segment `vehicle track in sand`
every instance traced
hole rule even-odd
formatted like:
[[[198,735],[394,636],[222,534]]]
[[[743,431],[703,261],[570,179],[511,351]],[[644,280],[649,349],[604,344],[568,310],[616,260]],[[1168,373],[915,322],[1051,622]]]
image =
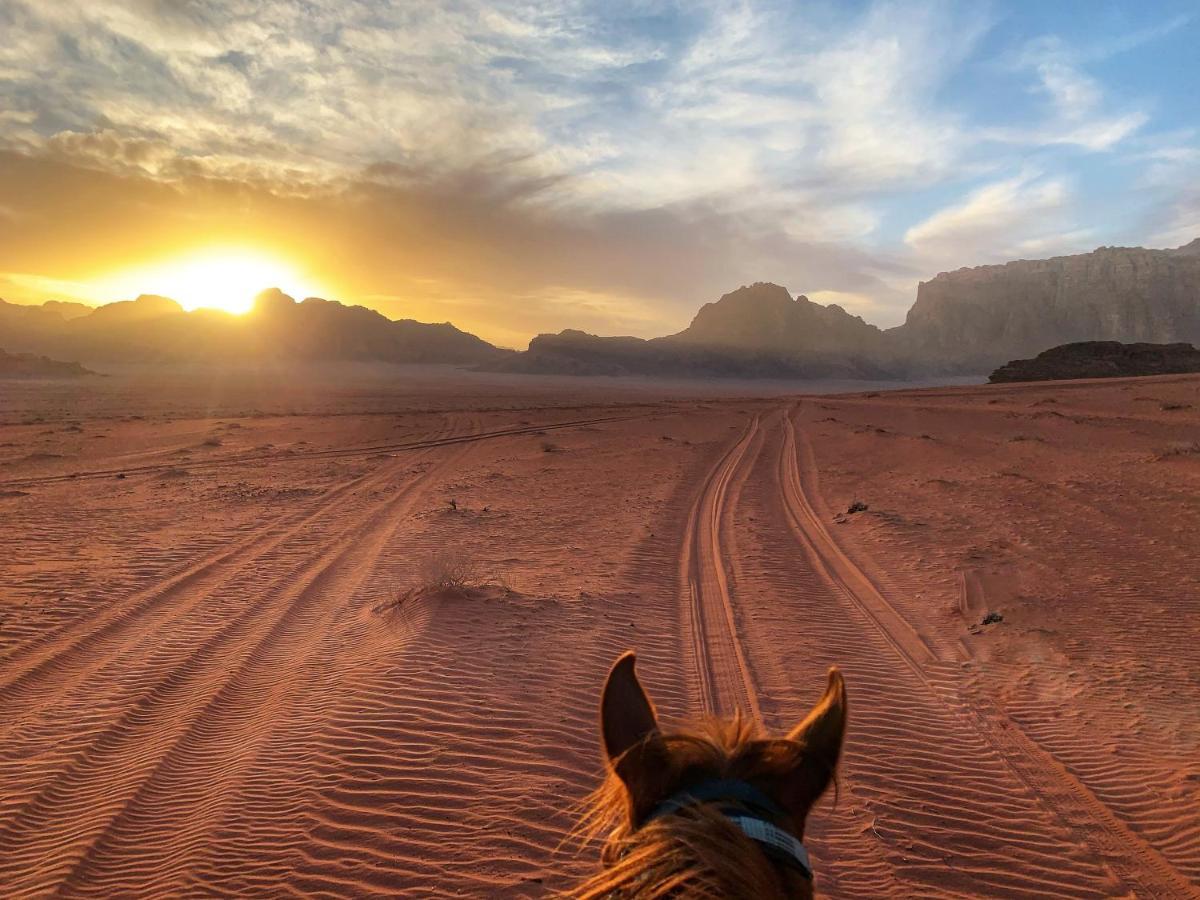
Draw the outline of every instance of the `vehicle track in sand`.
[[[140,598],[111,621],[102,638],[75,637],[11,684],[14,699],[57,693],[52,714],[13,723],[0,758],[8,793],[0,809],[0,880],[21,895],[85,887],[106,860],[128,868],[130,856],[153,858],[179,851],[179,843],[199,841],[221,808],[224,787],[236,780],[306,668],[330,618],[374,567],[378,557],[425,488],[473,446],[471,441],[433,444],[431,465],[387,495],[375,492],[356,503],[324,503],[279,539],[261,545],[252,540],[207,583],[185,580],[170,597]],[[74,690],[61,690],[68,674]]]
[[[999,706],[972,690],[958,657],[913,626],[830,534],[816,496],[816,472],[810,448],[801,445],[789,410],[754,417],[709,470],[696,492],[683,535],[680,570],[684,648],[694,674],[694,700],[701,713],[728,716],[738,709],[771,727],[788,727],[775,706],[765,715],[758,694],[772,698],[796,693],[776,635],[764,635],[739,591],[753,589],[754,574],[728,552],[741,552],[736,510],[743,486],[756,475],[762,447],[776,442],[779,456],[770,479],[784,515],[770,530],[783,526],[804,553],[786,560],[792,581],[812,585],[800,601],[807,609],[805,627],[829,633],[830,645],[842,646],[837,662],[861,677],[855,710],[861,739],[896,743],[895,770],[884,777],[884,796],[910,794],[914,809],[888,810],[889,818],[908,823],[917,842],[942,832],[942,852],[966,859],[980,853],[997,857],[939,882],[937,874],[914,863],[910,876],[917,884],[934,886],[930,896],[1100,896],[1123,892],[1146,897],[1200,896],[1195,886],[1015,725]],[[875,818],[864,821],[871,834],[853,828],[837,839],[849,855],[860,854],[864,863],[835,893],[911,891],[888,878],[849,885],[870,871]],[[861,765],[878,747],[865,754],[853,746],[849,752]],[[889,705],[905,696],[908,714]]]
[[[0,684],[0,740],[6,726],[18,720],[27,703],[44,700],[46,693],[60,694],[79,679],[129,650],[121,641],[122,634],[133,629],[143,635],[149,627],[166,630],[223,587],[240,577],[271,554],[288,550],[321,520],[333,517],[356,502],[356,495],[394,483],[403,468],[394,462],[343,482],[298,509],[288,512],[227,547],[192,560],[151,587],[115,600],[91,616],[83,616],[15,648],[0,658],[4,680]],[[448,420],[441,429],[442,434],[467,436],[479,429],[475,418]],[[410,458],[402,465],[409,466],[415,461]]]
[[[743,469],[760,430],[760,418],[755,414],[738,439],[720,458],[705,478],[688,516],[680,559],[680,581],[683,592],[684,613],[683,618],[689,641],[687,652],[693,663],[700,710],[705,715],[731,716],[738,708],[761,721],[757,692],[738,634],[722,546],[722,532],[728,525],[730,487]]]
[[[822,578],[858,609],[890,647],[897,663],[910,670],[962,725],[980,736],[1009,768],[1015,780],[1042,803],[1079,843],[1086,846],[1139,897],[1200,897],[1200,890],[1177,870],[1159,851],[1147,843],[1059,762],[1029,737],[991,698],[965,684],[955,660],[938,660],[929,642],[894,609],[868,577],[836,543],[817,511],[815,459],[808,444],[801,444],[790,413],[783,418],[785,434],[781,447],[779,478],[791,530]]]
[[[554,422],[459,435],[450,435],[415,441],[387,443],[356,447],[267,454],[256,453],[222,457],[217,459],[188,461],[187,470],[208,470],[235,467],[257,462],[275,463],[308,461],[316,459],[349,458],[387,453],[396,453],[519,435],[628,420],[640,417],[633,414]],[[113,468],[0,481],[0,489],[15,489],[69,481],[147,474],[178,468],[180,464],[178,460],[168,462],[123,468]]]

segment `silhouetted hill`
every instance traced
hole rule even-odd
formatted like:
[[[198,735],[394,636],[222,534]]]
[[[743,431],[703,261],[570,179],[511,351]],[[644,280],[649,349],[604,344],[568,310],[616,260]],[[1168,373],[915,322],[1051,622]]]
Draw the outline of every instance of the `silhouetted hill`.
[[[743,287],[703,306],[683,332],[659,338],[600,337],[573,330],[536,336],[525,353],[502,350],[450,325],[391,320],[372,310],[311,297],[299,303],[275,289],[260,294],[252,311],[242,318],[215,311],[186,312],[168,298],[145,296],[84,312],[77,304],[48,303],[36,308],[0,303],[0,332],[8,348],[82,360],[176,361],[256,359],[329,361],[338,360],[472,364],[499,371],[568,374],[634,374],[672,376],[898,378],[934,374],[974,374],[989,371],[1009,360],[1034,356],[1049,346],[1085,341],[1176,343],[1200,341],[1200,239],[1172,250],[1104,247],[1087,254],[962,269],[922,282],[904,325],[883,331],[836,305],[821,305],[768,282]]]
[[[8,348],[92,361],[150,362],[195,362],[249,360],[298,361],[379,361],[397,363],[479,364],[512,355],[450,325],[390,320],[373,310],[312,297],[299,303],[276,289],[261,292],[252,311],[242,317],[214,310],[184,311],[176,301],[152,295],[105,305],[80,314],[75,304],[13,305],[0,300],[0,330]]]
[[[1200,372],[1200,350],[1187,343],[1160,344],[1100,341],[1071,343],[1046,350],[1031,359],[1012,360],[992,373],[988,381],[997,383],[1195,373]]]
[[[53,377],[79,377],[97,374],[74,362],[64,362],[26,353],[10,354],[0,348],[0,378]]]
[[[687,329],[674,335],[647,340],[631,337],[599,337],[574,330],[534,337],[527,352],[490,366],[499,370],[549,374],[606,375],[628,374],[673,376],[768,378],[885,378],[894,371],[883,363],[882,332],[836,306],[821,306],[801,296],[793,300],[785,287],[767,283],[757,283],[728,294],[702,308]]]

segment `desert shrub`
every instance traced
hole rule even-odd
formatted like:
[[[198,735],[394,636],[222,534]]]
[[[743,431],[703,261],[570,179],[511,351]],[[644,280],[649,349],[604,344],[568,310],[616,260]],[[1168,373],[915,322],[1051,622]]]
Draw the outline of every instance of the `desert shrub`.
[[[1159,452],[1158,456],[1162,458],[1182,456],[1200,455],[1200,441],[1192,441],[1188,442],[1173,442]]]
[[[541,442],[541,450],[546,453],[552,453],[561,451],[562,448],[558,445],[548,441]]]
[[[419,589],[435,592],[461,592],[481,586],[490,581],[483,571],[475,558],[460,549],[443,549],[430,554],[423,559],[418,567]]]
[[[465,596],[494,587],[508,593],[511,589],[503,578],[485,569],[472,554],[460,548],[445,548],[431,553],[422,558],[418,566],[416,583],[375,607],[377,612],[399,608],[420,597],[442,595]]]
[[[1160,409],[1163,411],[1173,411],[1189,409],[1191,404],[1168,402],[1160,403]]]

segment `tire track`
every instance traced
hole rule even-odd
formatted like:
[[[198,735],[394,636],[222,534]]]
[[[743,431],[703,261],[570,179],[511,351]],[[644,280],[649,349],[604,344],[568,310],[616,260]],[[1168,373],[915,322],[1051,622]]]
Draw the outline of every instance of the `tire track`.
[[[37,641],[19,647],[2,660],[7,679],[0,687],[0,724],[14,717],[21,693],[28,679],[53,673],[58,680],[65,676],[60,667],[64,655],[92,660],[101,657],[103,644],[123,628],[142,619],[152,607],[165,606],[184,594],[209,593],[240,574],[255,561],[290,540],[334,508],[334,504],[355,490],[386,482],[394,475],[394,467],[386,467],[335,487],[302,512],[290,513],[235,546],[213,553],[146,590],[131,595],[122,602],[111,604],[95,616],[79,619],[49,633]],[[427,449],[496,438],[626,419],[635,417],[608,417],[481,432],[474,417],[466,426],[444,427],[443,434],[425,441],[405,444],[404,449]],[[76,642],[64,648],[58,645],[76,635]],[[358,455],[369,451],[360,448],[346,453]],[[56,692],[62,683],[56,682]]]
[[[206,470],[238,467],[257,462],[279,463],[307,461],[318,459],[345,458],[425,449],[498,438],[629,420],[643,417],[648,414],[599,417],[501,429],[467,435],[454,435],[422,440],[357,447],[295,452],[286,455],[272,454],[254,454],[224,457],[219,459],[191,461],[187,465],[188,470]],[[125,468],[118,468],[0,481],[0,488],[22,488],[63,482],[113,477],[118,474],[135,475],[159,472],[178,467],[178,460],[164,463]]]
[[[278,600],[254,602],[175,665],[160,681],[146,686],[142,698],[74,759],[74,763],[8,817],[0,831],[0,879],[33,893],[64,884],[80,890],[104,855],[131,836],[138,856],[169,854],[178,821],[186,821],[188,835],[201,834],[219,811],[222,789],[253,757],[253,747],[270,732],[271,712],[279,714],[284,696],[297,688],[292,679],[304,665],[341,600],[368,576],[378,556],[424,488],[464,452],[464,448],[446,458],[333,538],[307,565],[264,588],[269,597],[278,590]],[[145,847],[146,834],[161,829],[164,833]],[[182,806],[189,806],[189,816],[178,818]]]
[[[0,726],[18,721],[25,708],[45,700],[47,694],[57,696],[129,649],[121,641],[122,634],[135,630],[144,633],[148,624],[165,630],[223,587],[239,578],[269,555],[285,548],[311,530],[320,520],[335,516],[352,501],[355,493],[393,481],[398,465],[384,466],[335,487],[302,511],[287,514],[230,548],[211,554],[153,587],[112,604],[93,617],[83,617],[47,635],[44,639],[23,647],[3,661],[7,679],[0,687]],[[444,432],[477,430],[477,422],[446,422]]]
[[[854,562],[839,548],[816,513],[810,495],[815,496],[815,463],[810,446],[803,446],[804,466],[802,470],[796,429],[789,412],[784,416],[785,439],[782,445],[779,477],[790,528],[824,579],[859,610],[893,649],[898,662],[908,668],[940,702],[996,751],[1018,781],[1044,804],[1077,840],[1088,847],[1140,897],[1200,897],[1200,892],[1160,853],[1127,826],[1081,782],[1023,732],[992,699],[978,692],[964,693],[956,670],[939,660],[923,637],[891,606]]]
[[[730,514],[728,502],[731,484],[746,462],[749,449],[759,434],[760,420],[756,414],[740,436],[721,457],[705,479],[689,514],[681,552],[680,580],[684,593],[684,622],[689,641],[687,653],[693,661],[701,708],[704,714],[731,716],[738,708],[762,721],[757,693],[738,635],[731,594],[721,548],[721,534]]]

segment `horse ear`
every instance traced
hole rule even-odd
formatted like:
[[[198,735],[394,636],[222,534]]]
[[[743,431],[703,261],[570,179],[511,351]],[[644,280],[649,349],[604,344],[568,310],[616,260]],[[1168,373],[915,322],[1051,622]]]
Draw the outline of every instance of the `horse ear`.
[[[669,752],[658,725],[654,708],[637,678],[635,670],[636,655],[628,650],[616,662],[610,671],[603,692],[601,704],[601,728],[606,755],[610,766],[625,787],[630,821],[635,824],[642,822],[656,804],[661,801],[669,766]]]
[[[805,810],[820,797],[832,780],[841,753],[847,722],[847,703],[844,679],[837,667],[831,667],[828,674],[828,683],[823,696],[809,714],[788,736],[788,740],[803,746],[804,751],[801,757],[800,772],[793,773],[794,801],[805,804]]]
[[[613,764],[629,750],[659,736],[656,714],[652,704],[638,680],[635,669],[636,657],[634,651],[626,651],[615,663],[609,673],[603,691],[601,705],[601,729],[608,761]]]

